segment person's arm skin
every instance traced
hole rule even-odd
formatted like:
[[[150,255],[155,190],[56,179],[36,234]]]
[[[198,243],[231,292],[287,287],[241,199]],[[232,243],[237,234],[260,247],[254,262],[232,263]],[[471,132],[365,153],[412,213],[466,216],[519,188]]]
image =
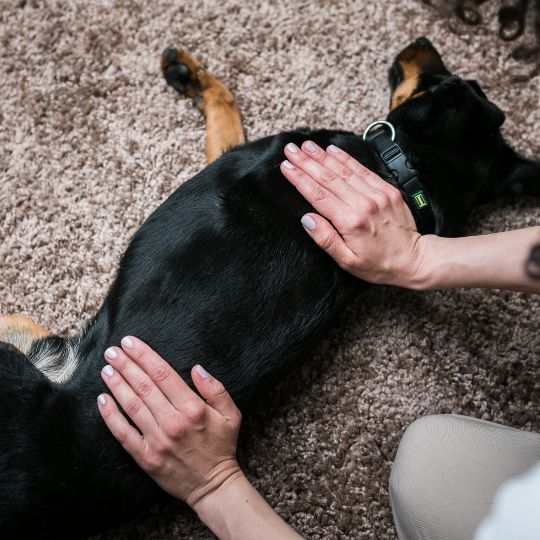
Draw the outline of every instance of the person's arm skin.
[[[188,503],[197,513],[202,521],[221,539],[297,539],[302,538],[277,515],[250,483],[240,469],[235,456],[241,416],[231,397],[221,384],[198,365],[191,370],[192,380],[203,399],[199,397],[161,357],[136,337],[125,337],[120,347],[112,347],[105,351],[105,357],[109,364],[102,371],[102,378],[118,402],[140,431],[129,424],[110,395],[103,394],[98,397],[99,411],[112,434],[131,455],[139,466],[168,493]]]
[[[525,265],[531,249],[540,237],[540,227],[461,238],[445,238],[432,235],[420,235],[417,231],[413,216],[398,190],[367,169],[344,151],[334,146],[329,146],[326,151],[311,141],[306,141],[301,148],[289,143],[285,149],[286,160],[281,163],[281,172],[320,214],[310,213],[303,216],[302,223],[310,236],[323,249],[345,270],[368,282],[392,285],[418,290],[472,287],[504,289],[517,291],[540,292],[540,283],[525,274]]]

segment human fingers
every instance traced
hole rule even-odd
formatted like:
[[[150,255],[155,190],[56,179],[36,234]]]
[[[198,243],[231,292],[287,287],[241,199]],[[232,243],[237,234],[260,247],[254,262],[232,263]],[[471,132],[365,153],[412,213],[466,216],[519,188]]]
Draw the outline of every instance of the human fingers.
[[[327,162],[327,153],[323,150],[312,141],[305,141],[301,149],[293,143],[288,143],[285,148],[284,152],[288,160],[295,166],[301,170],[314,180],[321,186],[325,188],[344,203],[348,205],[350,200],[354,197],[355,193],[353,188],[348,184],[347,179],[353,175],[353,172],[335,160],[329,164]]]
[[[378,207],[382,209],[390,205],[390,199],[388,195],[390,190],[385,188],[381,190],[381,185],[369,181],[363,176],[354,172],[335,158],[331,152],[327,152],[311,141],[307,141],[303,143],[302,148],[306,154],[321,165],[335,174],[337,179],[343,179],[332,182],[332,186],[338,187],[343,191],[348,205],[354,208],[358,208],[362,209],[365,197],[370,199],[376,203]],[[346,193],[343,187],[344,185],[348,187]]]
[[[102,417],[112,434],[127,452],[128,451],[136,460],[144,455],[145,444],[143,438],[133,426],[132,427],[118,408],[113,398],[106,394],[101,394],[98,398],[98,409]]]
[[[295,187],[299,192],[319,213],[332,222],[337,229],[341,232],[351,229],[353,225],[351,222],[351,214],[352,208],[334,195],[326,188],[319,184],[303,171],[293,165],[287,160],[281,162],[280,169],[282,173]]]
[[[118,408],[113,398],[106,394],[101,394],[98,398],[98,408],[101,415],[111,433],[127,452],[132,456],[135,461],[147,474],[154,475],[158,474],[162,471],[166,464],[166,457],[161,449],[151,447],[145,437],[140,434],[136,429],[129,424],[125,417]]]
[[[107,365],[101,370],[102,379],[111,391],[114,397],[126,413],[145,436],[155,435],[158,428],[157,422],[152,414],[141,399],[124,379],[121,374],[114,370],[111,365]]]
[[[168,363],[156,352],[141,340],[133,336],[126,336],[121,341],[122,350],[142,369],[159,388],[164,395],[173,405],[176,409],[181,409],[185,402],[195,399],[200,399]]]
[[[239,428],[241,420],[241,414],[234,401],[221,382],[208,373],[202,366],[197,365],[192,368],[191,375],[194,383],[201,396],[205,399],[207,403],[229,421]]]
[[[171,414],[175,410],[173,405],[147,373],[126,354],[122,348],[116,347],[110,347],[105,351],[104,356],[109,362],[121,375],[147,407],[159,424],[161,419]]]
[[[354,172],[357,177],[363,182],[373,188],[386,194],[393,202],[399,198],[402,199],[401,192],[396,188],[359,162],[345,151],[334,145],[329,145],[326,150],[335,159],[344,166]],[[356,187],[357,182],[353,183]]]
[[[343,239],[333,226],[323,217],[312,213],[303,216],[301,221],[304,228],[318,246],[328,253],[342,268],[347,269],[354,258],[354,253],[347,245]]]

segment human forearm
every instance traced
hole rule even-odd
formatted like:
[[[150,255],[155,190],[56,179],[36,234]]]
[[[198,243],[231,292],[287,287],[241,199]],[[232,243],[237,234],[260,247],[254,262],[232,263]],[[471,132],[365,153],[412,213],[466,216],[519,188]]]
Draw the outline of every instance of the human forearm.
[[[540,283],[525,274],[525,265],[531,249],[540,240],[540,226],[530,228],[484,235],[459,238],[445,238],[429,235],[421,238],[421,259],[411,283],[404,285],[419,290],[455,288],[492,288],[528,292],[540,292]]]
[[[232,478],[193,506],[199,517],[214,533],[221,540],[250,540],[254,538],[262,540],[287,539],[296,540],[302,538],[280,518],[251,484],[242,473]]]

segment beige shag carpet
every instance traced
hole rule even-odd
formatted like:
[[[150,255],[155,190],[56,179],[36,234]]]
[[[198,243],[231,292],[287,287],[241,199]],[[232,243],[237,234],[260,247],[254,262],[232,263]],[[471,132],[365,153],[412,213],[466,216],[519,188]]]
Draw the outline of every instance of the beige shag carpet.
[[[250,139],[299,126],[332,127],[359,131],[386,113],[388,102],[386,71],[397,51],[421,34],[431,38],[452,70],[479,81],[489,96],[509,114],[503,131],[522,153],[540,158],[540,77],[523,85],[511,85],[510,78],[523,69],[508,57],[513,46],[497,40],[494,8],[488,6],[489,24],[473,30],[441,20],[418,0],[353,0],[155,1],[0,0],[0,313],[25,312],[55,332],[70,333],[96,311],[112,280],[120,256],[132,234],[151,211],[177,187],[204,166],[204,123],[197,110],[167,87],[159,72],[159,54],[168,44],[182,47],[204,62],[237,95]],[[271,504],[298,532],[312,539],[394,539],[386,480],[403,431],[416,417],[431,413],[459,413],[540,431],[539,297],[493,291],[461,290],[420,294],[389,288],[373,288],[345,314],[344,320],[301,370],[266,397],[245,422],[240,451],[247,473]],[[213,537],[190,512],[173,504],[155,509],[131,523],[102,535],[101,539],[197,539]],[[483,233],[539,224],[540,206],[537,201],[513,199],[494,203],[475,212],[467,233]]]

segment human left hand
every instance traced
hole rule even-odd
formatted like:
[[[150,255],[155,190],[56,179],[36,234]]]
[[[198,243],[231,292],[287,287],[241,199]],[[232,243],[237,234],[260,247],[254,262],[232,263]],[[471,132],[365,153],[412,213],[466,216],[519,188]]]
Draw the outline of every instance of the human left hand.
[[[122,347],[111,347],[105,351],[105,358],[110,364],[102,369],[102,378],[124,411],[137,426],[138,430],[129,424],[111,396],[103,394],[98,397],[99,411],[112,434],[143,470],[171,495],[185,501],[192,507],[211,493],[237,478],[243,476],[235,456],[241,415],[230,396],[221,383],[210,375],[199,365],[194,366],[191,373],[192,379],[203,400],[189,387],[167,362],[142,341],[134,337],[124,337],[121,342]]]

